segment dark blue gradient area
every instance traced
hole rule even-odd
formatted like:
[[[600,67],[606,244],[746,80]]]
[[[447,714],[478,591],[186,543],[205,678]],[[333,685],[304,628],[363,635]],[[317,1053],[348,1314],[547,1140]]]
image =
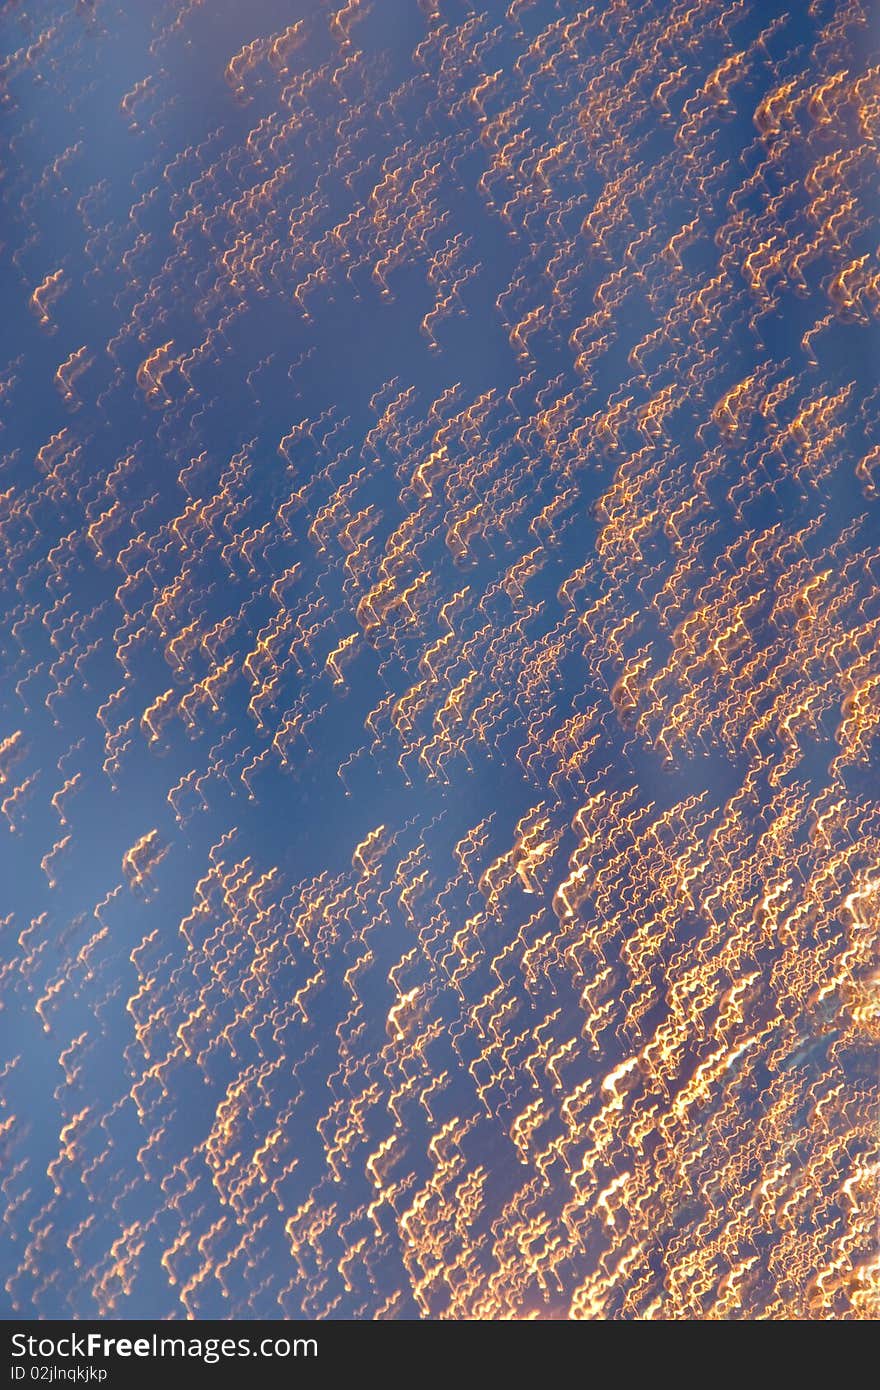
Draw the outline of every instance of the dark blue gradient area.
[[[880,47],[868,0],[616,0],[607,4],[485,0],[166,0],[162,4],[0,3],[3,149],[0,389],[0,946],[3,1310],[5,1317],[866,1319],[876,1315],[877,922],[880,917],[880,269],[877,214]]]

